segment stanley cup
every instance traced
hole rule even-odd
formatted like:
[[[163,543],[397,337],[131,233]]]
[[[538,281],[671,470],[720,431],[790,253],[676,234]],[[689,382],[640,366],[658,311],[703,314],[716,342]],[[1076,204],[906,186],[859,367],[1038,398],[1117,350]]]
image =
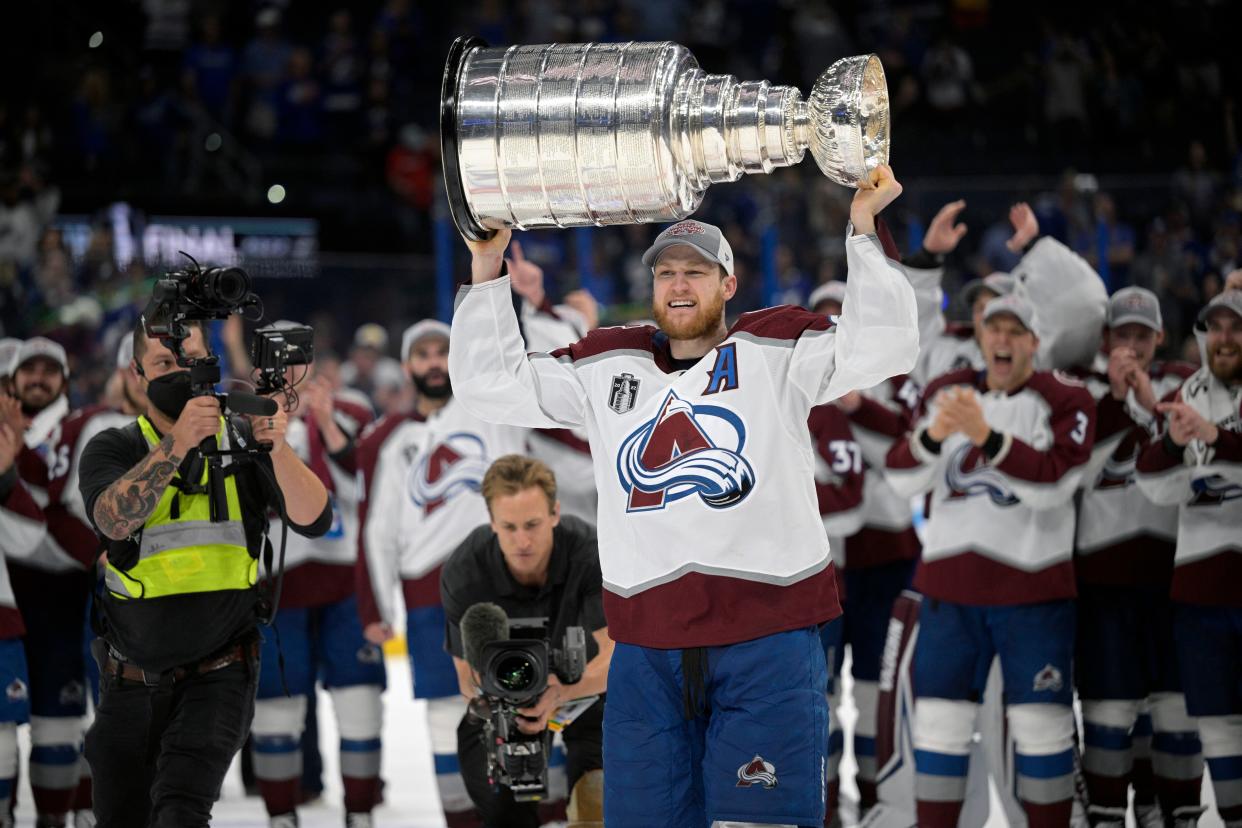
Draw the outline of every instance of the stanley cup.
[[[703,73],[690,51],[672,42],[561,44],[491,48],[477,38],[458,38],[450,50],[441,90],[441,137],[445,177],[453,218],[464,237],[480,241],[502,226],[521,229],[676,221],[695,212],[708,185],[800,163],[808,146],[823,174],[843,185],[857,187],[875,166],[887,162],[890,142],[888,96],[882,64],[874,54],[839,59],[820,76],[806,101],[796,88]]]

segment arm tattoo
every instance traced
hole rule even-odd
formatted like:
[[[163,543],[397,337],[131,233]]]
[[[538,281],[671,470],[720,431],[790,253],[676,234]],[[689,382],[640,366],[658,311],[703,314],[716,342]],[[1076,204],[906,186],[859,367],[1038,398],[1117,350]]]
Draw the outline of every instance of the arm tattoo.
[[[131,536],[141,528],[159,501],[165,489],[184,458],[174,453],[172,435],[165,437],[141,462],[111,485],[97,498],[93,511],[95,522],[101,532],[111,539],[120,540]]]

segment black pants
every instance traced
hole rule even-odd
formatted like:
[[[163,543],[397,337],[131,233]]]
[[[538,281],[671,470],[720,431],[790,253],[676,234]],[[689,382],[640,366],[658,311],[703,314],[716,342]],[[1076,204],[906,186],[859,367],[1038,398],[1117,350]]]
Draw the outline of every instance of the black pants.
[[[466,714],[458,726],[458,758],[461,773],[470,798],[481,814],[486,828],[539,828],[538,802],[516,803],[509,788],[493,789],[488,780],[487,768],[488,754],[483,738],[483,722]],[[604,703],[602,699],[582,714],[562,732],[566,755],[566,768],[569,792],[585,772],[602,768],[603,717]]]
[[[252,663],[241,662],[167,686],[152,687],[106,675],[101,678],[101,702],[86,738],[85,754],[94,778],[94,811],[100,828],[192,828],[209,825],[212,808],[234,755],[242,747],[253,718],[258,676],[257,656]]]

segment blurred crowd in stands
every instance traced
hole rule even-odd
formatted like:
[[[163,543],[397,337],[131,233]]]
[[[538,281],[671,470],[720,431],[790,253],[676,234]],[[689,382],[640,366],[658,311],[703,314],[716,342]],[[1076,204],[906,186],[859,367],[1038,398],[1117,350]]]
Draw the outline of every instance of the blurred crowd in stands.
[[[109,371],[116,337],[145,300],[152,275],[139,257],[119,268],[113,229],[101,216],[116,200],[166,215],[291,215],[318,219],[321,250],[359,257],[392,254],[425,256],[425,267],[370,276],[359,263],[356,291],[433,291],[434,225],[444,212],[437,139],[442,62],[452,37],[469,32],[495,44],[670,39],[690,47],[705,70],[809,88],[819,72],[837,57],[874,50],[884,61],[892,104],[892,162],[907,190],[892,220],[898,241],[909,254],[917,250],[921,229],[943,202],[965,197],[970,234],[949,263],[948,287],[1015,263],[1005,246],[1008,204],[1025,199],[1035,207],[1042,228],[1088,258],[1113,290],[1133,283],[1161,295],[1172,351],[1180,351],[1195,313],[1239,264],[1242,235],[1242,167],[1236,107],[1242,57],[1232,44],[1242,14],[1234,3],[1180,2],[1156,5],[1080,4],[1063,14],[996,2],[827,3],[822,0],[485,0],[473,3],[175,0],[130,0],[32,10],[48,33],[23,58],[29,83],[0,102],[0,335],[51,335],[73,353],[75,396],[96,396]],[[712,188],[699,215],[726,228],[744,284],[736,312],[773,300],[803,302],[816,283],[845,277],[842,241],[850,192],[822,178],[809,159],[797,169]],[[651,275],[638,258],[656,229],[623,227],[592,231],[587,243],[568,231],[528,235],[527,256],[543,266],[554,296],[590,281],[608,322],[646,316]],[[311,286],[268,305],[271,312],[327,322],[319,346],[346,360],[386,365],[396,346],[383,336],[411,320],[314,303],[326,293]],[[83,253],[71,255],[55,222],[59,213],[101,215]],[[267,193],[275,181],[289,196],[274,206]],[[776,292],[761,290],[765,270]]]

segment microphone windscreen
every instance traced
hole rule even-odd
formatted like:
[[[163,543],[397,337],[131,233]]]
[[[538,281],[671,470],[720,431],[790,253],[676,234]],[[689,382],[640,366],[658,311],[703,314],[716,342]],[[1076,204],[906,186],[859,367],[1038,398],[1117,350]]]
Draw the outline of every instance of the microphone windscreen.
[[[486,644],[509,639],[508,616],[503,609],[494,603],[477,603],[468,608],[462,617],[460,625],[465,660],[477,671],[483,670],[478,660]]]
[[[277,413],[278,407],[276,400],[244,392],[229,392],[226,396],[226,406],[228,410],[244,415],[261,416],[271,416]]]

